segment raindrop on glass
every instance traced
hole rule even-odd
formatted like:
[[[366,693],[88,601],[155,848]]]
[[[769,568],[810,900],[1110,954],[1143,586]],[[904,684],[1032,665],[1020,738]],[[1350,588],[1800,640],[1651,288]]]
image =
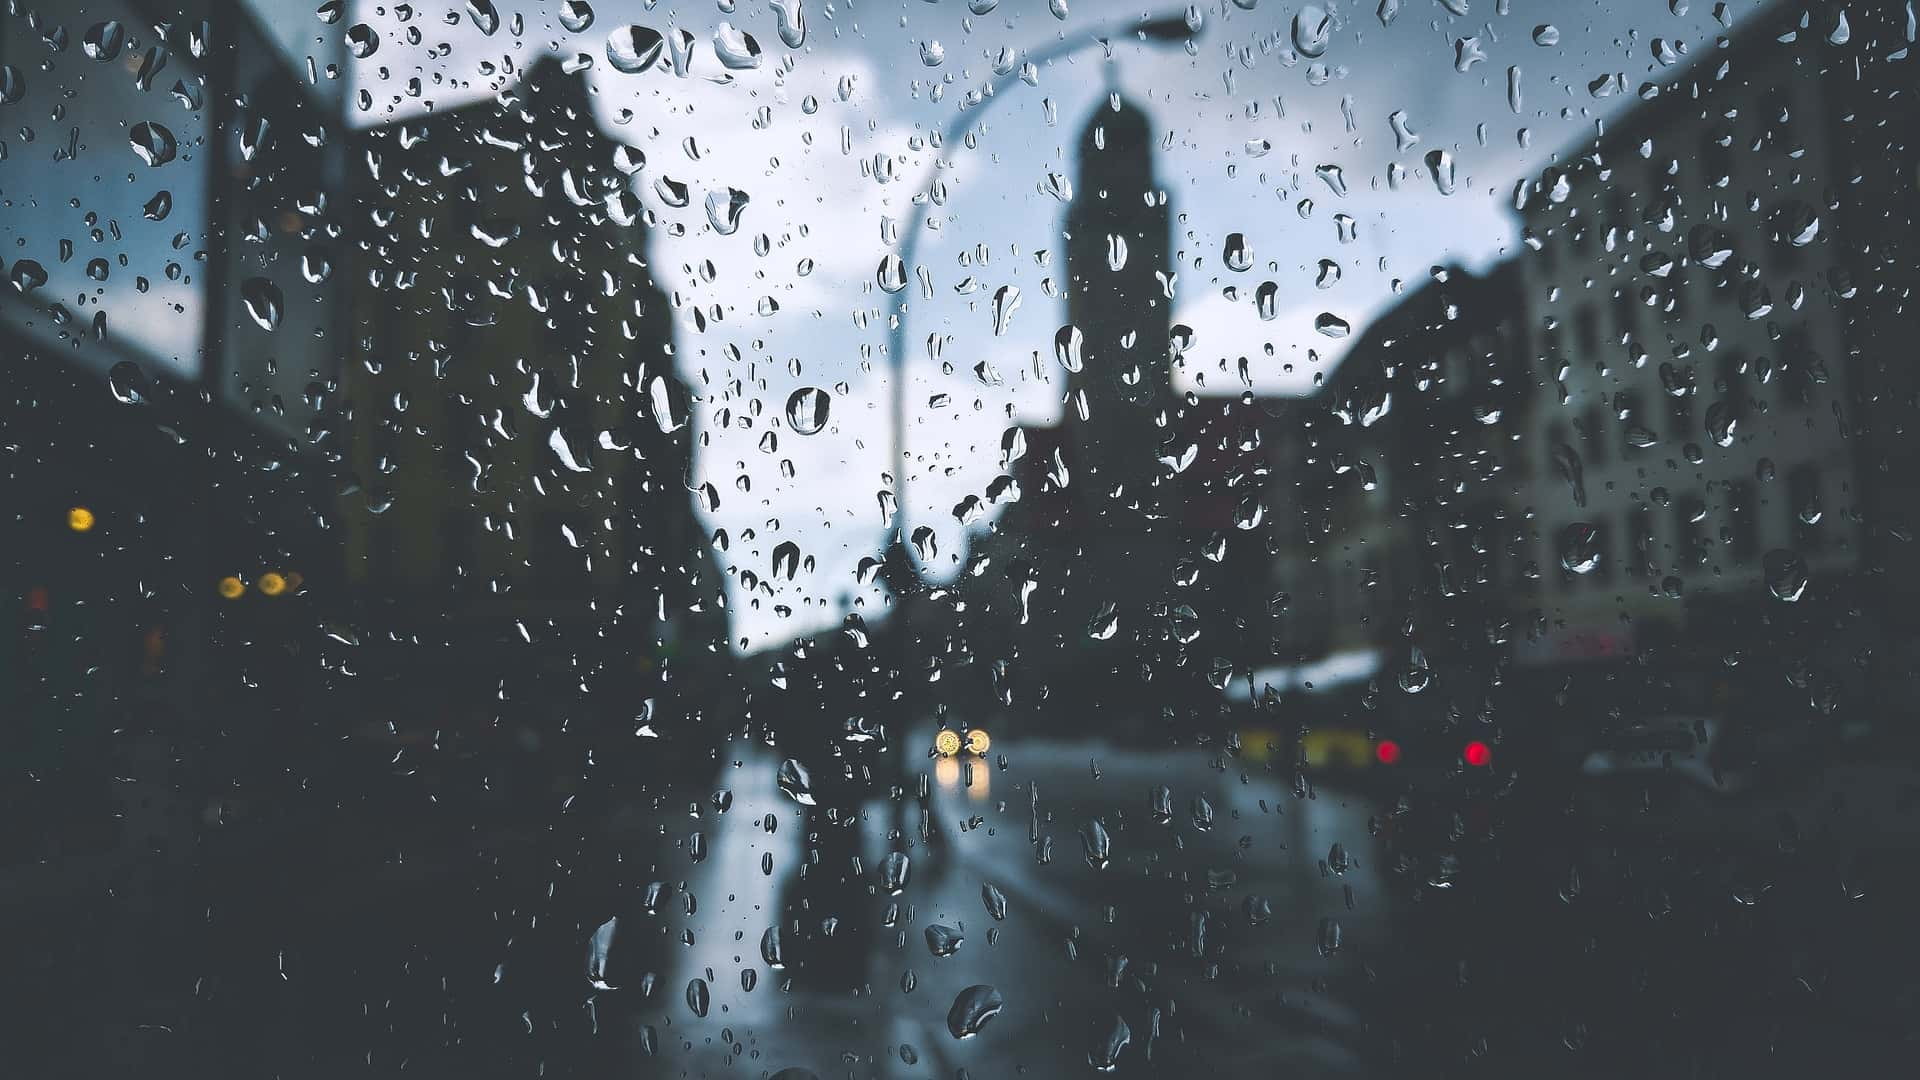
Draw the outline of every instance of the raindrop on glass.
[[[252,277],[244,281],[239,288],[245,310],[261,328],[270,331],[276,330],[282,317],[283,299],[280,289],[271,280],[261,277]]]
[[[824,429],[829,419],[831,395],[825,390],[814,387],[803,387],[792,392],[786,401],[786,416],[789,427],[798,435],[813,435]]]
[[[658,61],[666,42],[659,32],[640,25],[627,25],[611,32],[606,40],[605,51],[609,61],[618,72],[629,74],[643,73]]]

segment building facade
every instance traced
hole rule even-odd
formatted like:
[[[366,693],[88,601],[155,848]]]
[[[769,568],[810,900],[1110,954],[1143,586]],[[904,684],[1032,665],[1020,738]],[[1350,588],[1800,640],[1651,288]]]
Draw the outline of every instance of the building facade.
[[[682,729],[695,741],[705,737],[686,716],[670,725],[655,712],[658,699],[704,688],[716,703],[729,666],[720,578],[691,494],[691,394],[676,372],[670,315],[647,262],[647,220],[631,187],[640,158],[600,132],[584,78],[549,57],[517,75],[492,100],[358,133],[352,155],[364,174],[354,210],[349,358],[327,424],[337,432],[343,469],[336,509],[346,584],[366,646],[393,654],[384,671],[407,685],[432,686],[422,674],[451,667],[491,669],[461,702],[423,701],[428,714],[492,715],[504,694],[559,725],[576,708],[626,728]]]
[[[1542,460],[1525,499],[1539,517],[1536,557],[1544,568],[1562,649],[1630,650],[1638,627],[1687,625],[1727,596],[1737,609],[1761,598],[1760,585],[1779,599],[1859,586],[1884,525],[1864,518],[1874,480],[1865,470],[1871,443],[1863,403],[1878,396],[1875,353],[1892,344],[1885,327],[1869,340],[1863,307],[1899,320],[1887,296],[1884,224],[1860,220],[1856,188],[1912,175],[1912,151],[1885,114],[1912,67],[1881,61],[1906,43],[1894,20],[1872,20],[1849,31],[1886,36],[1865,52],[1879,68],[1863,72],[1838,45],[1838,9],[1788,5],[1742,23],[1716,51],[1674,78],[1642,88],[1643,103],[1577,146],[1521,194],[1529,252],[1518,259],[1527,318],[1550,384],[1525,440]]]

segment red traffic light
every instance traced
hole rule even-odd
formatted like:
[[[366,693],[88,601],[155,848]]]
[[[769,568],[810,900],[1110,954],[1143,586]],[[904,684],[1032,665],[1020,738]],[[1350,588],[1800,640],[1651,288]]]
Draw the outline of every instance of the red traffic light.
[[[1395,740],[1385,739],[1378,742],[1375,747],[1375,757],[1382,765],[1394,765],[1400,761],[1402,754],[1401,748]]]
[[[1479,767],[1486,767],[1491,763],[1491,747],[1483,741],[1474,740],[1467,743],[1463,750],[1463,757],[1468,766]]]

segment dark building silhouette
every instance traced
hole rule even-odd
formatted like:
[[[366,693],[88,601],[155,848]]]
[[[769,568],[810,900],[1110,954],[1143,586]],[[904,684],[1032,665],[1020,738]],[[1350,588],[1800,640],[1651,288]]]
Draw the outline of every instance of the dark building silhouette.
[[[358,266],[341,422],[348,461],[341,508],[346,574],[368,626],[392,642],[426,647],[413,661],[470,665],[526,657],[568,686],[583,684],[636,700],[605,707],[631,725],[665,668],[713,666],[726,649],[719,582],[688,492],[692,432],[688,390],[675,373],[669,308],[647,262],[647,223],[621,164],[629,158],[596,124],[584,81],[548,57],[488,101],[359,134],[353,155],[367,170],[355,243]]]
[[[1218,691],[1195,693],[1199,678],[1252,663],[1266,644],[1265,605],[1270,574],[1264,500],[1271,477],[1264,448],[1275,412],[1252,398],[1185,401],[1172,385],[1174,365],[1189,336],[1172,322],[1170,205],[1155,176],[1156,147],[1149,119],[1137,106],[1116,100],[1095,110],[1080,140],[1076,196],[1065,221],[1068,323],[1057,333],[1055,354],[1064,378],[1064,415],[1056,425],[1012,428],[1003,440],[1003,465],[1011,482],[990,496],[1018,495],[979,551],[979,594],[938,651],[945,666],[984,669],[991,706],[1023,716],[1031,734],[1093,728],[1114,736],[1158,727],[1168,711],[1211,712]]]
[[[1457,267],[1440,269],[1369,325],[1313,400],[1311,460],[1303,470],[1317,479],[1312,504],[1324,514],[1324,535],[1334,547],[1287,554],[1294,559],[1310,554],[1318,573],[1295,569],[1282,576],[1312,583],[1297,594],[1304,611],[1313,611],[1330,648],[1406,645],[1406,619],[1413,619],[1413,644],[1446,651],[1490,636],[1504,640],[1540,588],[1526,508],[1512,494],[1545,463],[1513,438],[1527,423],[1538,396],[1519,307],[1520,270],[1508,261],[1479,276]]]
[[[1060,333],[1070,340],[1063,355],[1079,354],[1078,370],[1068,367],[1066,412],[1057,449],[1069,468],[1084,472],[1069,485],[1067,502],[1079,519],[1109,529],[1140,532],[1165,513],[1151,451],[1168,438],[1164,426],[1171,403],[1169,344],[1171,325],[1169,209],[1166,192],[1156,185],[1153,136],[1146,114],[1129,102],[1096,110],[1080,139],[1076,197],[1066,217],[1068,326]]]

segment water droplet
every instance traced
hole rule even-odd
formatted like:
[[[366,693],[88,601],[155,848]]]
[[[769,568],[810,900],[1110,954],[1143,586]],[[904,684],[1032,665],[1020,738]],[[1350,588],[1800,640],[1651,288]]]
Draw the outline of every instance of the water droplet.
[[[1419,142],[1419,136],[1410,128],[1407,114],[1403,111],[1397,110],[1389,114],[1388,121],[1395,138],[1397,152],[1404,152]]]
[[[322,283],[330,278],[332,271],[331,255],[327,248],[318,245],[311,245],[302,253],[301,268],[303,277],[310,283]]]
[[[120,54],[126,40],[124,28],[118,21],[109,20],[96,23],[83,34],[82,51],[86,57],[97,62],[111,62]]]
[[[1115,1072],[1120,1055],[1131,1041],[1131,1029],[1118,1013],[1111,1015],[1108,1021],[1098,1029],[1088,1054],[1089,1064],[1096,1070],[1102,1072]]]
[[[26,90],[25,81],[18,68],[12,65],[0,65],[0,105],[17,103],[24,95]]]
[[[920,56],[923,64],[928,67],[936,67],[944,62],[945,53],[944,46],[937,40],[928,39],[921,42],[920,47]]]
[[[713,48],[722,65],[731,70],[747,70],[757,68],[763,59],[761,47],[751,34],[738,30],[728,22],[721,22],[713,34]]]
[[[903,892],[909,882],[911,870],[911,856],[903,851],[889,851],[884,859],[882,866],[882,886],[889,895],[898,895]]]
[[[650,28],[631,23],[610,33],[606,42],[605,51],[609,61],[618,72],[629,74],[638,74],[646,71],[658,61],[665,45],[665,40],[660,33]]]
[[[920,526],[911,533],[910,540],[916,556],[921,563],[931,563],[938,555],[937,535],[930,526]]]
[[[996,921],[1002,921],[1006,918],[1008,909],[1008,901],[1004,894],[997,886],[990,882],[982,883],[981,892],[981,899],[988,914]]]
[[[1021,305],[1021,291],[1017,286],[1009,284],[998,288],[993,296],[992,309],[994,336],[1003,336],[1007,331],[1011,318]]]
[[[811,775],[807,767],[796,759],[786,758],[778,768],[777,781],[779,790],[799,805],[808,806],[816,805],[816,798],[811,789]]]
[[[134,361],[124,360],[114,364],[109,371],[109,389],[115,399],[123,404],[134,405],[145,404],[149,399],[149,383],[144,370]]]
[[[1690,229],[1688,235],[1688,254],[1693,261],[1710,269],[1719,269],[1734,254],[1731,238],[1724,232],[1708,225],[1698,224]]]
[[[685,996],[688,1007],[696,1017],[704,1018],[708,1013],[710,1005],[710,992],[707,982],[700,978],[694,978],[688,984]]]
[[[947,1014],[947,1028],[955,1040],[968,1038],[978,1034],[1004,1007],[1004,998],[992,985],[978,984],[963,989],[955,998]]]
[[[1575,522],[1561,531],[1559,548],[1561,565],[1570,572],[1583,575],[1590,573],[1599,566],[1602,556],[1597,529],[1589,523]]]
[[[789,428],[799,435],[812,435],[822,431],[828,422],[831,398],[827,391],[814,387],[803,387],[792,392],[786,403],[786,416]]]
[[[1534,27],[1532,34],[1532,40],[1537,46],[1546,47],[1556,46],[1560,42],[1561,36],[1560,31],[1551,24],[1541,24]]]
[[[584,0],[564,0],[558,18],[564,28],[570,32],[577,33],[585,31],[592,26],[594,19],[594,9]]]
[[[690,404],[686,387],[676,379],[661,375],[652,375],[648,381],[647,408],[662,433],[671,433],[686,425],[689,416]]]
[[[1149,807],[1149,815],[1154,822],[1163,826],[1171,824],[1174,815],[1173,804],[1173,795],[1171,789],[1164,785],[1158,785],[1150,792]]]
[[[1425,162],[1432,175],[1436,188],[1442,196],[1448,196],[1454,193],[1456,184],[1454,159],[1450,152],[1444,149],[1434,149],[1425,154]]]
[[[377,51],[380,41],[378,33],[366,23],[359,23],[349,28],[344,37],[350,52],[355,58],[364,59],[371,56]]]
[[[1278,287],[1276,282],[1269,280],[1261,283],[1255,290],[1255,304],[1259,319],[1270,322],[1277,317],[1277,295]]]
[[[278,286],[268,279],[261,277],[247,278],[241,285],[240,292],[246,311],[261,328],[270,331],[276,330],[282,316],[283,306],[282,294]]]
[[[1240,272],[1248,270],[1253,262],[1253,251],[1250,244],[1242,233],[1234,232],[1227,236],[1223,246],[1223,261],[1229,269]]]
[[[1107,237],[1107,263],[1110,271],[1117,272],[1125,267],[1128,256],[1128,246],[1124,236],[1110,232]]]
[[[1320,920],[1318,936],[1318,950],[1322,956],[1329,956],[1341,950],[1344,944],[1343,928],[1339,920],[1329,917]]]
[[[1775,549],[1767,552],[1763,557],[1763,573],[1767,589],[1774,597],[1787,602],[1796,602],[1801,599],[1809,583],[1809,572],[1803,557],[1796,552],[1788,549]]]
[[[44,286],[48,280],[48,275],[42,264],[32,259],[20,259],[15,262],[9,274],[9,281],[18,292],[26,293]]]
[[[616,988],[607,981],[606,971],[609,953],[616,936],[618,927],[618,916],[608,919],[595,930],[589,941],[586,959],[586,976],[594,990],[606,991]]]
[[[153,221],[162,221],[170,214],[173,203],[173,199],[169,191],[163,189],[159,191],[144,204],[142,212],[145,219]]]
[[[1084,336],[1078,327],[1072,324],[1062,325],[1055,335],[1055,351],[1056,359],[1064,369],[1070,372],[1080,372],[1083,368],[1083,356]]]
[[[1330,312],[1322,312],[1315,319],[1315,329],[1324,336],[1334,339],[1340,339],[1349,335],[1351,331],[1351,326],[1349,322]]]
[[[710,223],[716,232],[722,235],[732,235],[738,230],[741,216],[750,200],[746,193],[728,186],[724,191],[708,192],[705,201],[706,211]]]
[[[956,953],[965,939],[961,932],[955,928],[939,924],[929,924],[924,931],[925,940],[930,953],[937,958],[946,958]]]
[[[1807,246],[1818,236],[1820,229],[1820,220],[1812,206],[1795,199],[1785,207],[1781,215],[1782,231],[1793,248]]]
[[[491,36],[497,31],[500,20],[499,13],[492,0],[467,0],[467,10],[473,24],[486,36]]]
[[[1174,324],[1169,330],[1168,354],[1170,359],[1178,361],[1193,347],[1196,339],[1195,333],[1191,327],[1184,324]]]
[[[1396,683],[1403,692],[1412,695],[1423,693],[1433,684],[1434,676],[1430,663],[1423,650],[1415,646],[1410,648],[1408,662],[1397,674]]]
[[[776,579],[783,577],[790,581],[795,578],[802,562],[801,550],[795,541],[787,540],[776,545],[772,554],[772,576]]]
[[[1715,401],[1706,410],[1705,423],[1708,434],[1716,445],[1724,448],[1732,446],[1735,440],[1735,431],[1738,425],[1738,418],[1732,405],[1726,401]]]
[[[1106,601],[1088,623],[1088,636],[1095,640],[1110,640],[1118,630],[1119,620],[1116,603]]]
[[[1303,6],[1294,16],[1292,22],[1292,38],[1296,49],[1301,56],[1311,59],[1320,57],[1326,52],[1333,28],[1332,16],[1317,4],[1310,3]]]
[[[881,289],[888,293],[896,293],[904,289],[907,282],[907,275],[904,263],[897,254],[889,253],[881,261],[876,272],[876,280]]]
[[[1078,830],[1087,863],[1096,869],[1103,869],[1109,864],[1111,856],[1111,839],[1103,823],[1098,818],[1089,820]]]
[[[1456,39],[1454,64],[1456,72],[1465,73],[1475,64],[1487,59],[1476,37],[1469,36]]]
[[[129,140],[133,149],[145,164],[151,167],[158,167],[174,159],[177,149],[176,137],[165,125],[150,121],[136,123],[129,131]]]
[[[691,200],[689,185],[662,174],[654,180],[654,190],[657,197],[667,206],[673,208],[682,208],[688,205]]]

